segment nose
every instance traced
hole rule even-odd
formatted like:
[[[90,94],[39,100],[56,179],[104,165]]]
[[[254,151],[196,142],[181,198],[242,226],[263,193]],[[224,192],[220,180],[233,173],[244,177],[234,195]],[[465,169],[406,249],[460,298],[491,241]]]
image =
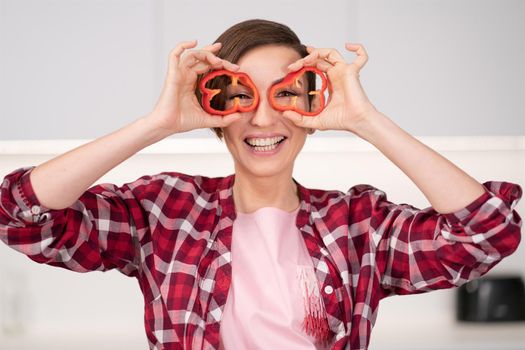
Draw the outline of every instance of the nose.
[[[281,112],[278,111],[272,108],[266,96],[261,96],[259,103],[257,107],[253,113],[250,123],[255,126],[264,127],[270,126],[276,123],[276,122],[280,116]]]

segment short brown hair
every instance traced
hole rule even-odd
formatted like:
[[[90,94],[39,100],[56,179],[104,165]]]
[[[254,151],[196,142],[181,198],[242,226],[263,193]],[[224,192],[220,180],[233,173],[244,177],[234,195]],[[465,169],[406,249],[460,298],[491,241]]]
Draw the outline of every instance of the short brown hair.
[[[229,28],[214,41],[222,43],[221,50],[215,55],[236,64],[242,56],[248,51],[257,47],[268,45],[280,45],[292,48],[302,57],[309,55],[306,48],[300,41],[297,35],[286,25],[267,20],[259,19],[253,19],[238,23]],[[219,128],[210,128],[221,141],[223,137],[223,131]],[[195,92],[200,102],[200,90],[196,88]],[[315,84],[315,77],[313,77],[313,83],[309,77],[309,84]],[[199,76],[197,83],[197,88],[200,81],[204,74]]]

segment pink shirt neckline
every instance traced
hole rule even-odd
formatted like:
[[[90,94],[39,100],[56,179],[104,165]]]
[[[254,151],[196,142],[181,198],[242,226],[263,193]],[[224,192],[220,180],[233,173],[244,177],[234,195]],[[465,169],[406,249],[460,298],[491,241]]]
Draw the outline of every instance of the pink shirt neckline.
[[[252,212],[246,213],[247,212],[236,211],[237,216],[238,215],[245,216],[252,216],[257,213],[261,211],[272,211],[283,214],[290,215],[294,215],[299,211],[300,207],[300,204],[297,208],[290,212],[284,210],[276,207],[267,206],[259,208]]]

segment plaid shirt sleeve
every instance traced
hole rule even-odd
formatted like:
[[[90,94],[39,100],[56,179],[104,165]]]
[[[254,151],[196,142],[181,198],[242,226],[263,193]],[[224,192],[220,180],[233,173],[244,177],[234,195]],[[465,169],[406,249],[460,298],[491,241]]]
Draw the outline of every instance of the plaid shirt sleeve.
[[[105,271],[115,268],[126,275],[133,276],[138,273],[140,263],[139,232],[144,232],[146,219],[136,197],[136,193],[140,193],[140,187],[134,188],[127,184],[120,187],[110,184],[100,184],[89,189],[70,207],[60,210],[53,210],[41,205],[36,197],[29,180],[29,174],[34,167],[18,169],[6,176],[0,188],[0,239],[12,248],[26,255],[34,261],[60,267],[78,272],[97,271]]]
[[[485,193],[464,208],[455,212],[440,214],[430,207],[421,210],[408,204],[396,204],[388,201],[385,192],[369,185],[358,185],[354,187],[357,204],[363,224],[367,226],[372,248],[370,253],[375,259],[379,281],[385,297],[392,295],[416,294],[433,290],[450,288],[459,286],[486,273],[506,256],[512,254],[517,248],[521,239],[521,218],[514,208],[522,196],[522,190],[519,185],[506,182],[489,181],[484,183]]]

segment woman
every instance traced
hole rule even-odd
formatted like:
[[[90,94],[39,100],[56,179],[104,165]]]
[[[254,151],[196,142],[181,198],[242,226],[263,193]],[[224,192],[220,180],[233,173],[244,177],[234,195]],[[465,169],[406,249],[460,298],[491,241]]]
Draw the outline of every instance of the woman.
[[[459,286],[486,273],[506,256],[515,251],[520,241],[521,218],[513,209],[523,193],[518,184],[491,181],[481,184],[404,131],[371,104],[359,83],[359,73],[368,59],[362,44],[345,44],[358,57],[350,64],[334,49],[305,48],[289,27],[270,21],[252,20],[236,24],[220,36],[215,44],[196,50],[196,41],[180,43],[170,54],[168,72],[160,98],[152,112],[125,127],[38,166],[19,169],[6,176],[0,191],[0,236],[4,242],[38,262],[82,272],[114,269],[138,279],[145,301],[145,326],[150,349],[227,349],[258,348],[301,349],[367,349],[381,298],[398,294],[412,294]],[[304,188],[292,176],[294,162],[306,139],[315,130],[347,130],[373,144],[413,180],[433,206],[422,210],[408,205],[389,203],[385,193],[369,185],[355,185],[346,192]],[[235,175],[213,178],[170,172],[145,177],[119,187],[102,183],[88,189],[102,175],[143,148],[170,135],[204,127],[213,128],[219,138],[223,137],[235,163]],[[273,109],[266,93],[275,82],[305,66],[314,66],[326,74],[333,89],[327,108],[313,118]],[[194,90],[203,73],[221,69],[248,74],[261,97],[255,110],[221,116],[205,113]],[[254,98],[246,94],[230,98]]]

